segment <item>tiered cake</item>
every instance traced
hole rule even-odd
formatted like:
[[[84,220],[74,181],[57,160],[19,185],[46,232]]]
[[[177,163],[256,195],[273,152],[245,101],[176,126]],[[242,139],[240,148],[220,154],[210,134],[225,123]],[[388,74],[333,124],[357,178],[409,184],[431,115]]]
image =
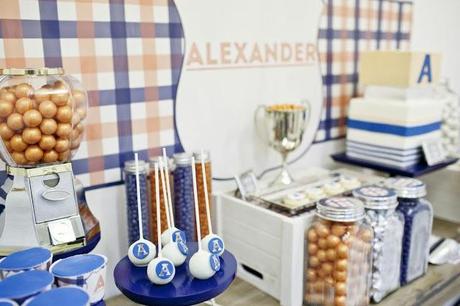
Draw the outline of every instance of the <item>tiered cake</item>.
[[[432,85],[439,80],[439,56],[435,55],[411,52],[378,52],[374,51],[362,54],[360,72],[360,83],[365,86],[364,97],[352,99],[350,103],[346,147],[346,152],[349,157],[400,168],[406,168],[418,163],[423,157],[421,146],[424,141],[439,138],[441,134],[442,100],[436,97]]]

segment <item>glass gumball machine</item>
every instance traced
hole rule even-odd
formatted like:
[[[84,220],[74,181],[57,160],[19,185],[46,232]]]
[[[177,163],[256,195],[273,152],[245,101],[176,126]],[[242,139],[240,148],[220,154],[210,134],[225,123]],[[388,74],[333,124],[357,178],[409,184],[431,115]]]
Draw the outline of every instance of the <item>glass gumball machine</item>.
[[[84,130],[84,121],[87,110],[87,95],[78,81],[70,76],[66,76],[62,68],[43,68],[41,69],[0,69],[0,157],[5,162],[8,174],[13,176],[13,184],[6,197],[3,223],[0,227],[0,256],[4,256],[16,250],[34,246],[42,246],[50,248],[55,254],[66,252],[86,245],[84,221],[80,215],[77,194],[77,189],[70,160],[79,147]]]

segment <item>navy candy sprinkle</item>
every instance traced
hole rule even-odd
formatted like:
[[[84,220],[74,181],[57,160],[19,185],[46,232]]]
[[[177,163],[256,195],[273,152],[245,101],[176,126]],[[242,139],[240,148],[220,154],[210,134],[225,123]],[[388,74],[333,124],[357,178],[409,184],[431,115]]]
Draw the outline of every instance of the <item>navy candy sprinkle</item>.
[[[194,204],[193,192],[192,169],[191,163],[190,165],[177,165],[174,171],[174,199],[175,221],[176,227],[184,231],[186,235],[187,240],[192,241],[196,240]]]
[[[136,177],[134,172],[125,172],[126,200],[127,198],[127,217],[128,233],[129,243],[131,244],[138,240],[139,240],[138,211],[137,204]],[[139,177],[140,185],[141,203],[143,231],[145,239],[150,239],[149,227],[148,224],[148,214],[147,191],[147,177],[145,173],[140,173]]]

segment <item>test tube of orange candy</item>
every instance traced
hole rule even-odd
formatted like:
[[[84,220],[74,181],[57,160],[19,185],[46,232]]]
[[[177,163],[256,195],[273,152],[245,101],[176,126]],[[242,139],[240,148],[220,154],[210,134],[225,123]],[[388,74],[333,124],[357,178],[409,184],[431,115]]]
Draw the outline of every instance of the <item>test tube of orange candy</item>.
[[[78,80],[70,76],[65,75],[62,68],[44,68],[40,69],[0,69],[1,78],[0,85],[0,136],[2,140],[2,156],[9,165],[25,167],[57,162],[68,162],[79,146],[83,136],[84,128],[83,122],[87,114],[87,95]]]
[[[209,203],[212,203],[212,175],[210,154],[209,151],[201,150],[193,153],[195,160],[196,177],[197,181],[198,201],[199,207],[200,225],[202,237],[204,237],[209,234],[208,225],[208,221],[206,211],[206,203],[205,198],[204,185],[201,164],[202,159],[204,160],[205,170],[207,181],[207,191]]]
[[[373,236],[372,229],[364,222],[364,206],[360,200],[347,197],[337,197],[321,200],[317,205],[317,219],[307,231],[306,240],[306,250],[307,256],[305,276],[305,293],[304,300],[307,305],[333,305],[337,306],[356,305],[369,305],[369,296],[371,269],[371,243]]]

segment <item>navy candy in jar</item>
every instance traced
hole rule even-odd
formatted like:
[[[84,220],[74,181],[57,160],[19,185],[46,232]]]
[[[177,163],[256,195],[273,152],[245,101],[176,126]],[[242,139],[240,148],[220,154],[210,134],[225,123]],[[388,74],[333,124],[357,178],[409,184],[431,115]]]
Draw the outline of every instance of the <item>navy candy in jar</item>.
[[[130,160],[125,162],[124,172],[125,178],[126,195],[127,205],[127,222],[129,243],[131,244],[138,240],[140,236],[139,233],[138,212],[137,203],[136,165],[134,160]],[[141,200],[142,221],[144,238],[149,240],[150,238],[148,217],[149,215],[147,185],[147,179],[148,165],[143,161],[139,160],[139,177]]]
[[[304,305],[334,305],[338,306],[357,305],[368,305],[371,267],[371,243],[373,236],[372,228],[363,222],[365,214],[363,204],[359,199],[348,197],[335,197],[321,200],[317,204],[317,218],[306,233],[308,259],[306,260]]]
[[[401,212],[404,217],[404,229],[400,278],[401,285],[404,285],[425,274],[428,267],[429,245],[429,239],[432,231],[433,215],[432,205],[423,197],[426,195],[426,186],[422,181],[410,178],[390,178],[385,181],[386,186],[395,190],[398,196],[399,204],[397,210]]]
[[[195,217],[193,187],[192,164],[192,153],[178,153],[173,155],[175,167],[173,175],[174,187],[174,200],[175,222],[176,227],[184,231],[188,240],[192,241],[196,241]]]
[[[372,241],[372,260],[371,299],[377,303],[379,302],[387,295],[400,287],[400,267],[402,248],[402,241],[404,230],[404,218],[402,214],[395,209],[398,205],[396,192],[387,188],[376,186],[367,186],[353,190],[353,196],[363,201],[366,212],[366,216],[365,220],[372,228],[374,232],[374,237]]]

